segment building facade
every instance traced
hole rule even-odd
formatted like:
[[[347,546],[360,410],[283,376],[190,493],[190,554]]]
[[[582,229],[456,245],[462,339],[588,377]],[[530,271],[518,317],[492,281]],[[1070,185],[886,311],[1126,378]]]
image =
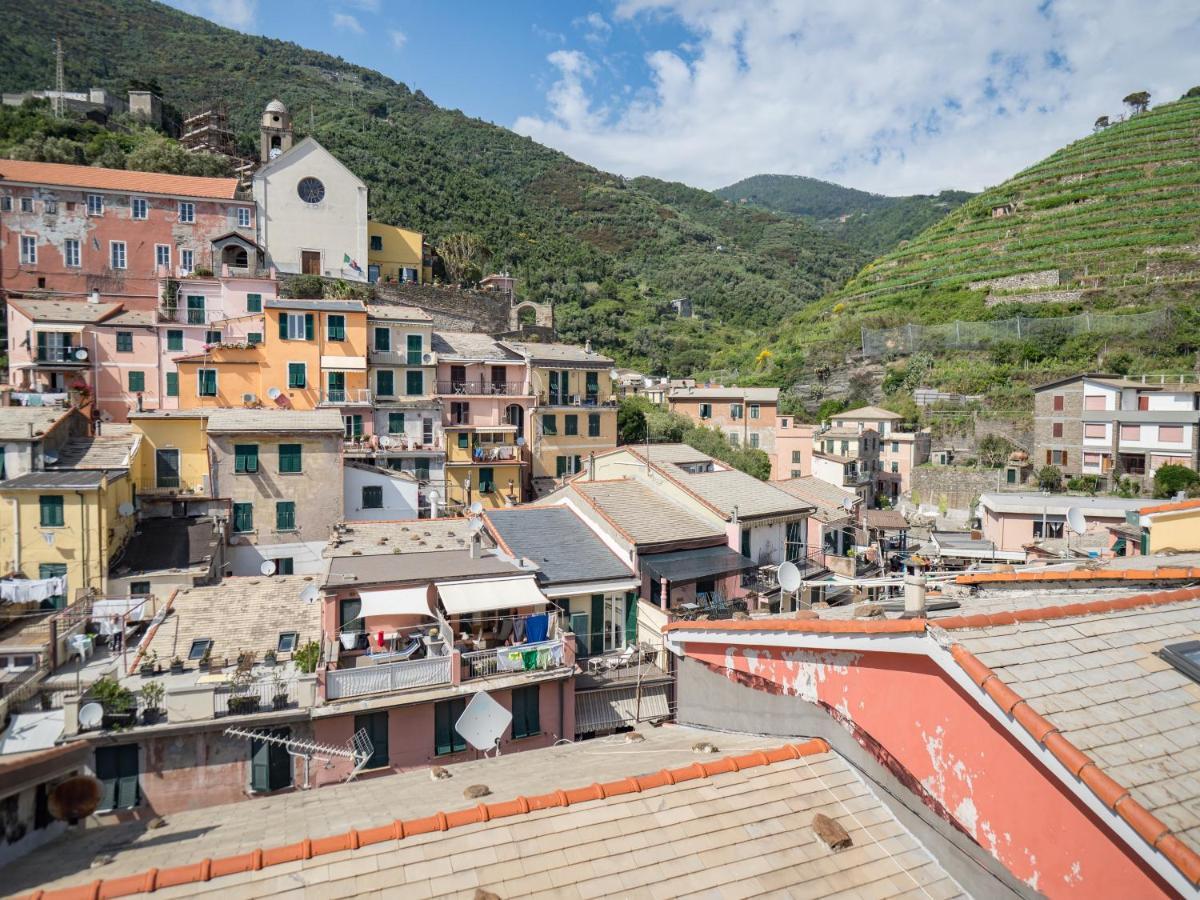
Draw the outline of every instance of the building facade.
[[[672,386],[668,395],[668,404],[671,411],[684,415],[699,425],[718,429],[734,445],[761,449],[774,459],[776,454],[776,435],[778,396],[778,388],[744,388],[715,385]],[[773,472],[779,468],[775,463]]]
[[[373,283],[377,281],[392,282],[426,283],[432,280],[431,266],[423,234],[406,228],[374,221],[368,221],[368,280]]]

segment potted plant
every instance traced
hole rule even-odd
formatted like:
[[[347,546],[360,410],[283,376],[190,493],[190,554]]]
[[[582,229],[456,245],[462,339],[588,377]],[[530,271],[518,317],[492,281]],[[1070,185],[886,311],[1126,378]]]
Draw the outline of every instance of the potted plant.
[[[154,676],[157,662],[157,653],[153,650],[150,651],[144,655],[139,666],[139,673],[143,678]]]
[[[206,672],[211,669],[212,665],[211,644],[205,649],[203,654],[199,661],[199,669]]]
[[[262,663],[263,666],[269,668],[275,668],[277,661],[277,652],[273,649],[269,649],[264,653]]]
[[[180,656],[174,656],[170,663],[170,674],[181,674],[184,670],[184,662]]]
[[[254,676],[249,668],[239,668],[232,677],[231,684],[231,694],[228,704],[230,714],[239,715],[250,713],[258,709],[259,697],[251,691]]]
[[[321,656],[321,647],[316,641],[310,640],[303,646],[293,653],[293,659],[299,671],[307,675],[315,672]]]
[[[272,708],[275,710],[282,710],[288,705],[289,699],[288,689],[281,672],[277,670],[273,675],[271,680],[272,690]]]
[[[165,692],[163,685],[158,681],[150,681],[142,687],[141,694],[144,706],[143,713],[143,724],[150,725],[156,724],[160,718],[162,710],[161,705]]]
[[[102,727],[108,730],[118,730],[132,726],[135,722],[136,712],[134,697],[131,691],[120,685],[116,679],[109,676],[99,679],[92,687],[87,698],[100,704],[104,711]]]

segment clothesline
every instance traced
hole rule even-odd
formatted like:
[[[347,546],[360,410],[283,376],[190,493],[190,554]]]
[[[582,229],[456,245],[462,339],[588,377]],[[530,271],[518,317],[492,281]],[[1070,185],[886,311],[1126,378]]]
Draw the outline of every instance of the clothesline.
[[[67,579],[65,575],[44,579],[12,579],[0,581],[0,599],[15,603],[41,602],[55,596],[65,596],[67,589]]]

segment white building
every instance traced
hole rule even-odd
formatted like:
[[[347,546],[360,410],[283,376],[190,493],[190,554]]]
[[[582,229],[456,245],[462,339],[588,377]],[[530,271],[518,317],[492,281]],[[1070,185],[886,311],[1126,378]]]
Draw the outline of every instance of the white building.
[[[344,516],[347,521],[384,521],[407,520],[430,516],[427,509],[421,517],[420,488],[417,478],[410,473],[383,468],[365,463],[346,460],[343,469],[344,501]]]

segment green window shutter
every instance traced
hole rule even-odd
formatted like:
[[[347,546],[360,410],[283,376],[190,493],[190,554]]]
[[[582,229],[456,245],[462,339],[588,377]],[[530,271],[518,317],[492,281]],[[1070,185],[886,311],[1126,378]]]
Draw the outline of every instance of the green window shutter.
[[[116,338],[116,348],[118,352],[132,352],[133,348],[133,337],[131,332],[118,331]]]
[[[247,342],[251,345],[257,345],[263,343],[263,334],[260,332],[249,332],[247,335]]]
[[[306,367],[304,363],[288,363],[288,387],[293,388],[302,389],[306,387]]]
[[[345,316],[331,314],[327,316],[327,326],[328,340],[333,341],[345,341]]]
[[[250,503],[236,503],[233,505],[234,521],[234,532],[253,532],[253,505]]]
[[[435,703],[435,755],[444,755],[467,749],[465,740],[453,727],[465,709],[466,701],[463,697]]]
[[[574,464],[572,472],[574,473],[578,473],[582,471],[581,466],[581,455],[574,455]]]
[[[64,501],[62,495],[43,495],[39,497],[40,515],[40,526],[45,527],[60,527],[64,525]]]
[[[167,331],[167,348],[169,352],[181,352],[183,349],[183,330],[172,329]]]
[[[469,436],[467,432],[459,432],[457,436],[457,445],[459,449],[469,449]]]
[[[292,501],[280,501],[276,503],[276,529],[279,531],[290,531],[295,530],[296,526],[295,517],[295,503]]]
[[[279,338],[282,340],[288,340],[288,314],[281,312],[278,319],[279,329]]]
[[[560,455],[556,457],[556,477],[561,477],[566,474],[568,457]]]
[[[298,444],[279,444],[279,471],[282,473],[298,473],[302,471],[302,445]]]
[[[411,334],[407,336],[407,361],[409,365],[420,365],[422,360],[423,348],[422,335],[418,334]]]
[[[389,433],[394,434],[403,433],[405,430],[405,414],[402,412],[389,412],[388,417],[388,429]]]
[[[625,596],[625,639],[627,645],[633,645],[637,643],[637,606],[638,598],[636,593],[631,592],[627,592]]]
[[[276,564],[276,574],[285,575],[290,575],[294,574],[294,559],[291,557],[278,557],[273,560]]]
[[[514,689],[512,693],[512,738],[517,739],[533,736],[540,733],[540,686],[535,685]]]
[[[368,485],[362,487],[362,509],[383,509],[382,487],[378,485]]]
[[[564,433],[568,436],[574,436],[578,435],[578,416],[574,414],[568,414],[564,416]]]
[[[374,349],[379,352],[390,352],[390,329],[386,327],[376,327],[374,330]]]
[[[239,444],[235,446],[235,472],[242,473],[254,473],[258,471],[258,445],[254,444]]]
[[[602,653],[604,648],[604,630],[603,626],[604,618],[604,595],[594,593],[591,597],[591,609],[589,629],[591,654],[598,655]]]
[[[166,393],[167,397],[179,397],[179,377],[178,372],[169,372],[165,373]]]
[[[261,792],[270,790],[270,743],[256,739],[252,739],[250,744],[251,764],[251,790]]]
[[[205,343],[211,345],[217,345],[222,343],[223,336],[221,330],[206,330]]]
[[[215,369],[200,369],[198,372],[198,392],[200,396],[211,396],[215,397],[217,394],[217,374]]]
[[[416,396],[424,394],[424,372],[419,371],[408,371],[406,374],[406,393],[410,396]]]
[[[310,341],[314,339],[315,330],[314,329],[314,316],[311,312],[304,315],[305,327],[305,340]]]
[[[481,493],[488,493],[496,491],[494,475],[494,469],[491,467],[481,467],[478,471],[478,488]]]
[[[585,389],[588,400],[594,400],[598,397],[599,389],[598,373],[593,371],[586,372],[586,385]]]
[[[131,392],[144,392],[145,388],[145,373],[141,371],[128,371],[128,387]]]
[[[588,414],[588,437],[597,437],[601,436],[601,418],[599,414]]]
[[[99,809],[123,809],[137,806],[139,799],[138,776],[138,744],[127,744],[119,746],[96,747],[96,774],[102,785],[102,797]]]
[[[376,389],[378,394],[382,396],[394,396],[394,373],[390,370],[381,370],[377,372],[376,381]]]
[[[544,414],[542,418],[542,434],[549,436],[557,435],[557,423],[555,415],[548,415]]]
[[[262,299],[261,294],[255,293],[247,293],[247,312],[258,313],[262,311]]]

